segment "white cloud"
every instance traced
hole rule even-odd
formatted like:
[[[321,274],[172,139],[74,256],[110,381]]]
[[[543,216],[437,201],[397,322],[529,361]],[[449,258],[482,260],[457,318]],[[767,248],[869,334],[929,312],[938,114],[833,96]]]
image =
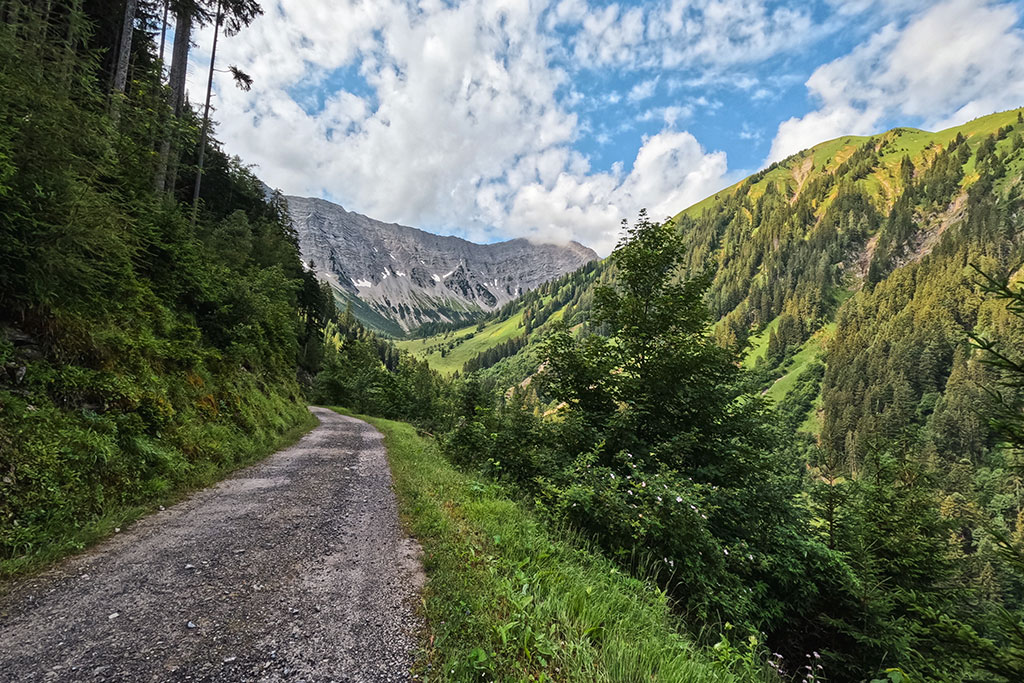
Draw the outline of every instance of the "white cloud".
[[[723,152],[707,153],[689,132],[665,131],[645,139],[628,174],[617,168],[611,172],[586,175],[563,173],[552,184],[532,183],[521,187],[513,193],[512,209],[507,220],[508,226],[538,238],[567,239],[580,233],[591,236],[590,246],[602,254],[608,253],[618,238],[618,230],[608,230],[610,224],[618,224],[622,217],[633,218],[640,208],[647,208],[652,218],[659,219],[672,215],[721,188],[728,181],[726,156]]]
[[[638,82],[631,88],[627,96],[628,100],[633,103],[637,103],[650,98],[654,95],[659,81],[659,77],[654,78]]]
[[[983,114],[1019,106],[1024,100],[1024,34],[1018,26],[1021,18],[1018,5],[995,3],[987,0],[946,0],[914,15],[906,25],[890,23],[849,54],[818,68],[805,84],[821,106],[804,116],[791,118],[780,125],[768,161],[777,160],[822,141],[845,134],[872,134],[890,118],[911,119],[933,129],[956,125]]]
[[[628,173],[621,164],[597,173],[573,146],[584,127],[572,108],[581,98],[573,95],[568,73],[553,60],[561,42],[548,31],[552,15],[559,21],[604,20],[626,46],[643,34],[642,13],[615,8],[606,18],[575,0],[564,0],[552,9],[542,0],[471,0],[455,5],[427,0],[413,4],[400,0],[334,0],[318,3],[301,0],[265,0],[266,17],[220,44],[219,65],[236,64],[254,76],[252,92],[236,91],[225,73],[216,76],[218,136],[230,151],[257,165],[261,178],[288,193],[329,197],[373,217],[445,232],[457,231],[475,240],[525,235],[542,241],[576,239],[606,254],[614,244],[620,220],[646,205],[656,217],[674,213],[725,184],[725,154],[705,152],[691,134],[668,130],[645,139]],[[198,35],[191,80],[193,94],[203,88],[207,34]],[[662,116],[670,128],[683,114],[683,109],[665,109]],[[314,93],[330,92],[319,107]]]
[[[765,0],[662,0],[626,10],[614,3],[584,14],[565,13],[558,23],[579,24],[582,29],[572,37],[574,57],[585,68],[608,66],[632,68],[655,68],[670,69],[698,63],[704,66],[725,67],[761,61],[775,55],[796,50],[818,36],[819,30],[807,8],[775,7]]]

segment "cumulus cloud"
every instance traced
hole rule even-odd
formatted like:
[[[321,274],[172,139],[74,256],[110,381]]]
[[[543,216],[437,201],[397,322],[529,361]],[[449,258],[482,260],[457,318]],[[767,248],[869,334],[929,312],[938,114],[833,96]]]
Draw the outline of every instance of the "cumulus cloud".
[[[549,241],[576,239],[606,254],[614,244],[621,219],[646,206],[656,215],[669,215],[723,186],[727,163],[723,152],[706,152],[692,135],[672,129],[683,109],[664,110],[665,131],[645,138],[630,167],[618,163],[607,171],[593,172],[588,159],[573,148],[584,126],[573,109],[569,68],[553,60],[561,42],[549,31],[552,23],[600,18],[600,12],[580,11],[580,0],[565,0],[552,7],[539,0],[472,0],[454,5],[436,0],[336,0],[316,4],[307,0],[264,1],[267,16],[220,45],[219,65],[236,64],[254,76],[254,89],[246,94],[233,88],[226,74],[216,74],[218,136],[230,151],[255,164],[263,180],[291,194],[325,196],[373,217],[484,240],[518,235]],[[193,93],[201,91],[205,73],[203,46],[196,51],[191,78]],[[630,24],[629,10],[600,19],[610,25]],[[635,102],[654,90],[656,78],[629,96]],[[209,45],[209,35],[198,35],[199,46]]]
[[[851,53],[817,68],[805,84],[820,107],[804,116],[791,118],[780,125],[772,146],[768,161],[777,160],[822,141],[843,135],[873,133],[891,119],[920,121],[920,125],[935,129],[951,126],[997,110],[1018,107],[1024,100],[1024,34],[1019,27],[1021,18],[1019,5],[980,0],[947,0],[915,13],[906,23],[891,22]]]
[[[721,188],[727,179],[727,158],[723,152],[707,153],[692,134],[686,132],[664,131],[645,138],[628,174],[619,165],[606,174],[561,173],[552,183],[535,182],[523,185],[511,193],[511,210],[505,222],[509,228],[537,239],[567,239],[581,233],[593,236],[589,245],[603,255],[610,252],[618,238],[617,224],[624,217],[633,218],[640,208],[646,208],[653,218],[659,219],[670,216]]]

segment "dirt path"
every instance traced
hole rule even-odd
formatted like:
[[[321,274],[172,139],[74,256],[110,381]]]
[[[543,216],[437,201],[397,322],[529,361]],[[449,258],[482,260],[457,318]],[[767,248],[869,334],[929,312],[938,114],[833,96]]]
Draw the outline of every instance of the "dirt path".
[[[381,434],[366,423],[314,407],[321,424],[296,444],[171,508],[149,516],[103,544],[44,573],[6,587],[0,597],[0,681],[304,681],[408,681],[418,625],[413,606],[423,580],[414,544],[401,533]]]

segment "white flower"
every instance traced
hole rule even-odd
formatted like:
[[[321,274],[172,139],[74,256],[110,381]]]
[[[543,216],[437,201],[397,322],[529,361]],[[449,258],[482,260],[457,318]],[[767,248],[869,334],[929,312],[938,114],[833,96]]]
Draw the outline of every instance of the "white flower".
[[[641,485],[641,487],[646,487],[646,482],[642,482]]]
[[[659,502],[663,501],[662,500],[661,496],[656,496],[657,501]]]
[[[633,495],[633,491],[632,490],[628,490],[628,493],[629,495]]]
[[[677,496],[676,499],[677,502],[680,503],[681,503],[683,499],[681,497]]]
[[[723,549],[725,555],[729,556],[729,552],[727,548]]]
[[[611,473],[610,475],[611,479],[615,479],[615,477],[614,473]]]

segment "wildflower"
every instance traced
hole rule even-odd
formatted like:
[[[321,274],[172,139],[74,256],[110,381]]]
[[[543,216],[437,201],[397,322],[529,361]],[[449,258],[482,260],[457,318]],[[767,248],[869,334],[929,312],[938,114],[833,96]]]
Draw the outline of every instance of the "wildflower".
[[[754,558],[752,554],[748,554],[748,559],[752,561],[753,561]]]
[[[633,495],[633,491],[632,490],[628,490],[628,493],[629,495]]]
[[[677,496],[676,499],[677,502],[680,503],[682,502],[682,498],[679,496]]]
[[[814,650],[813,655],[815,659],[819,659],[821,658],[820,654],[816,651],[815,652]]]
[[[662,500],[661,496],[656,496],[658,502],[661,502]]]
[[[729,556],[729,552],[727,548],[724,548],[723,550],[725,555]]]
[[[702,514],[701,517],[706,520],[707,520],[707,516],[704,514]]]
[[[693,511],[697,511],[697,509],[695,505],[691,504],[690,507]]]
[[[611,473],[610,475],[611,479],[615,479],[615,477],[614,473]]]
[[[646,482],[642,482],[641,485],[641,487],[645,488],[646,486]]]
[[[777,653],[773,653],[773,656],[778,659],[782,659],[783,657],[781,654]]]

